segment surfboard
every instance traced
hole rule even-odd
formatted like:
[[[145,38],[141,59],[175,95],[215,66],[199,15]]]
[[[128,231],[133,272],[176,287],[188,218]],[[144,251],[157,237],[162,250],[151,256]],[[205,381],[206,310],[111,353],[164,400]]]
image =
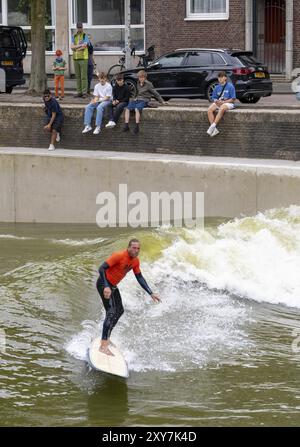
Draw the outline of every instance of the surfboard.
[[[99,347],[101,342],[101,338],[97,336],[92,342],[89,348],[88,352],[89,362],[92,368],[99,371],[118,376],[125,378],[129,377],[128,367],[123,355],[118,348],[110,345],[109,347],[110,351],[114,354],[114,356],[110,356],[100,352]]]

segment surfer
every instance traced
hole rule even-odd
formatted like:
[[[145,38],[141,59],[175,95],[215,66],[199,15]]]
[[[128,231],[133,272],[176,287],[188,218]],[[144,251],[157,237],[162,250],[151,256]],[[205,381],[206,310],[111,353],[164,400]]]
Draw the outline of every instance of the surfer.
[[[154,302],[161,302],[159,296],[152,292],[140,270],[140,263],[138,257],[140,249],[140,242],[136,239],[130,239],[127,249],[112,254],[99,268],[99,277],[97,281],[97,289],[101,297],[106,312],[106,316],[103,325],[102,337],[99,351],[109,355],[113,355],[109,348],[110,343],[112,345],[110,338],[111,333],[124,311],[122,300],[117,284],[121,281],[130,270],[133,270],[137,280],[141,286],[151,297]]]

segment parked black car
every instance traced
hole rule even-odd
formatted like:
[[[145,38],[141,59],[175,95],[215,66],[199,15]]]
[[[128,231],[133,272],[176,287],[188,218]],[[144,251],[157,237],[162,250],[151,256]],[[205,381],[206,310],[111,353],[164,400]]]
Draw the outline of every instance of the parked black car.
[[[5,89],[7,93],[11,93],[14,86],[25,84],[23,68],[23,60],[26,55],[27,47],[26,39],[22,28],[10,26],[0,26],[0,70],[4,70],[6,79],[6,84]]]
[[[216,85],[218,72],[224,71],[228,74],[236,89],[237,97],[242,103],[257,103],[261,97],[270,96],[272,93],[272,82],[266,66],[256,60],[253,56],[252,52],[239,50],[219,49],[188,48],[186,49],[178,49],[173,52],[165,54],[149,64],[147,68],[145,69],[151,82],[165,100],[172,98],[205,98],[210,100],[214,86]],[[136,87],[137,77],[137,73],[141,68],[139,68],[123,71],[126,83],[130,84],[134,92]]]

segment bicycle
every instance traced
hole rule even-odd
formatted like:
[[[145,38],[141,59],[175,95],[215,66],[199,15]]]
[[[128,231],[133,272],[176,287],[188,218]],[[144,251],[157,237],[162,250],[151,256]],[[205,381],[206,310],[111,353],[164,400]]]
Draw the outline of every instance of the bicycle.
[[[153,45],[148,48],[147,47],[146,53],[141,55],[137,55],[139,59],[138,64],[137,62],[137,67],[142,67],[146,69],[150,62],[152,62],[155,58],[155,45]],[[126,52],[124,48],[123,53],[123,54],[120,58],[118,64],[115,64],[110,67],[107,73],[107,77],[110,82],[113,81],[114,77],[119,73],[125,70],[126,69],[125,64],[125,54]],[[136,55],[136,51],[133,47],[131,51],[131,56],[135,57]]]

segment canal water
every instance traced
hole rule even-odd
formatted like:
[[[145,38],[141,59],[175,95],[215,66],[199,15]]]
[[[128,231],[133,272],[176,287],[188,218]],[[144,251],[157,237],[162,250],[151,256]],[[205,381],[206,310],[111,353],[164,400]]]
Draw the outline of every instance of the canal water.
[[[116,426],[147,425],[210,426],[297,426],[300,421],[300,207],[292,206],[234,220],[216,219],[206,220],[205,231],[165,228],[142,230],[100,229],[95,226],[3,224],[0,228],[0,426]],[[162,297],[162,304],[153,304],[130,272],[120,285],[125,311],[111,338],[122,350],[129,365],[130,377],[125,380],[95,372],[87,364],[87,349],[92,338],[100,333],[104,314],[95,286],[98,265],[114,251],[125,248],[130,237],[138,237],[142,244],[140,259],[143,273],[149,283]]]

